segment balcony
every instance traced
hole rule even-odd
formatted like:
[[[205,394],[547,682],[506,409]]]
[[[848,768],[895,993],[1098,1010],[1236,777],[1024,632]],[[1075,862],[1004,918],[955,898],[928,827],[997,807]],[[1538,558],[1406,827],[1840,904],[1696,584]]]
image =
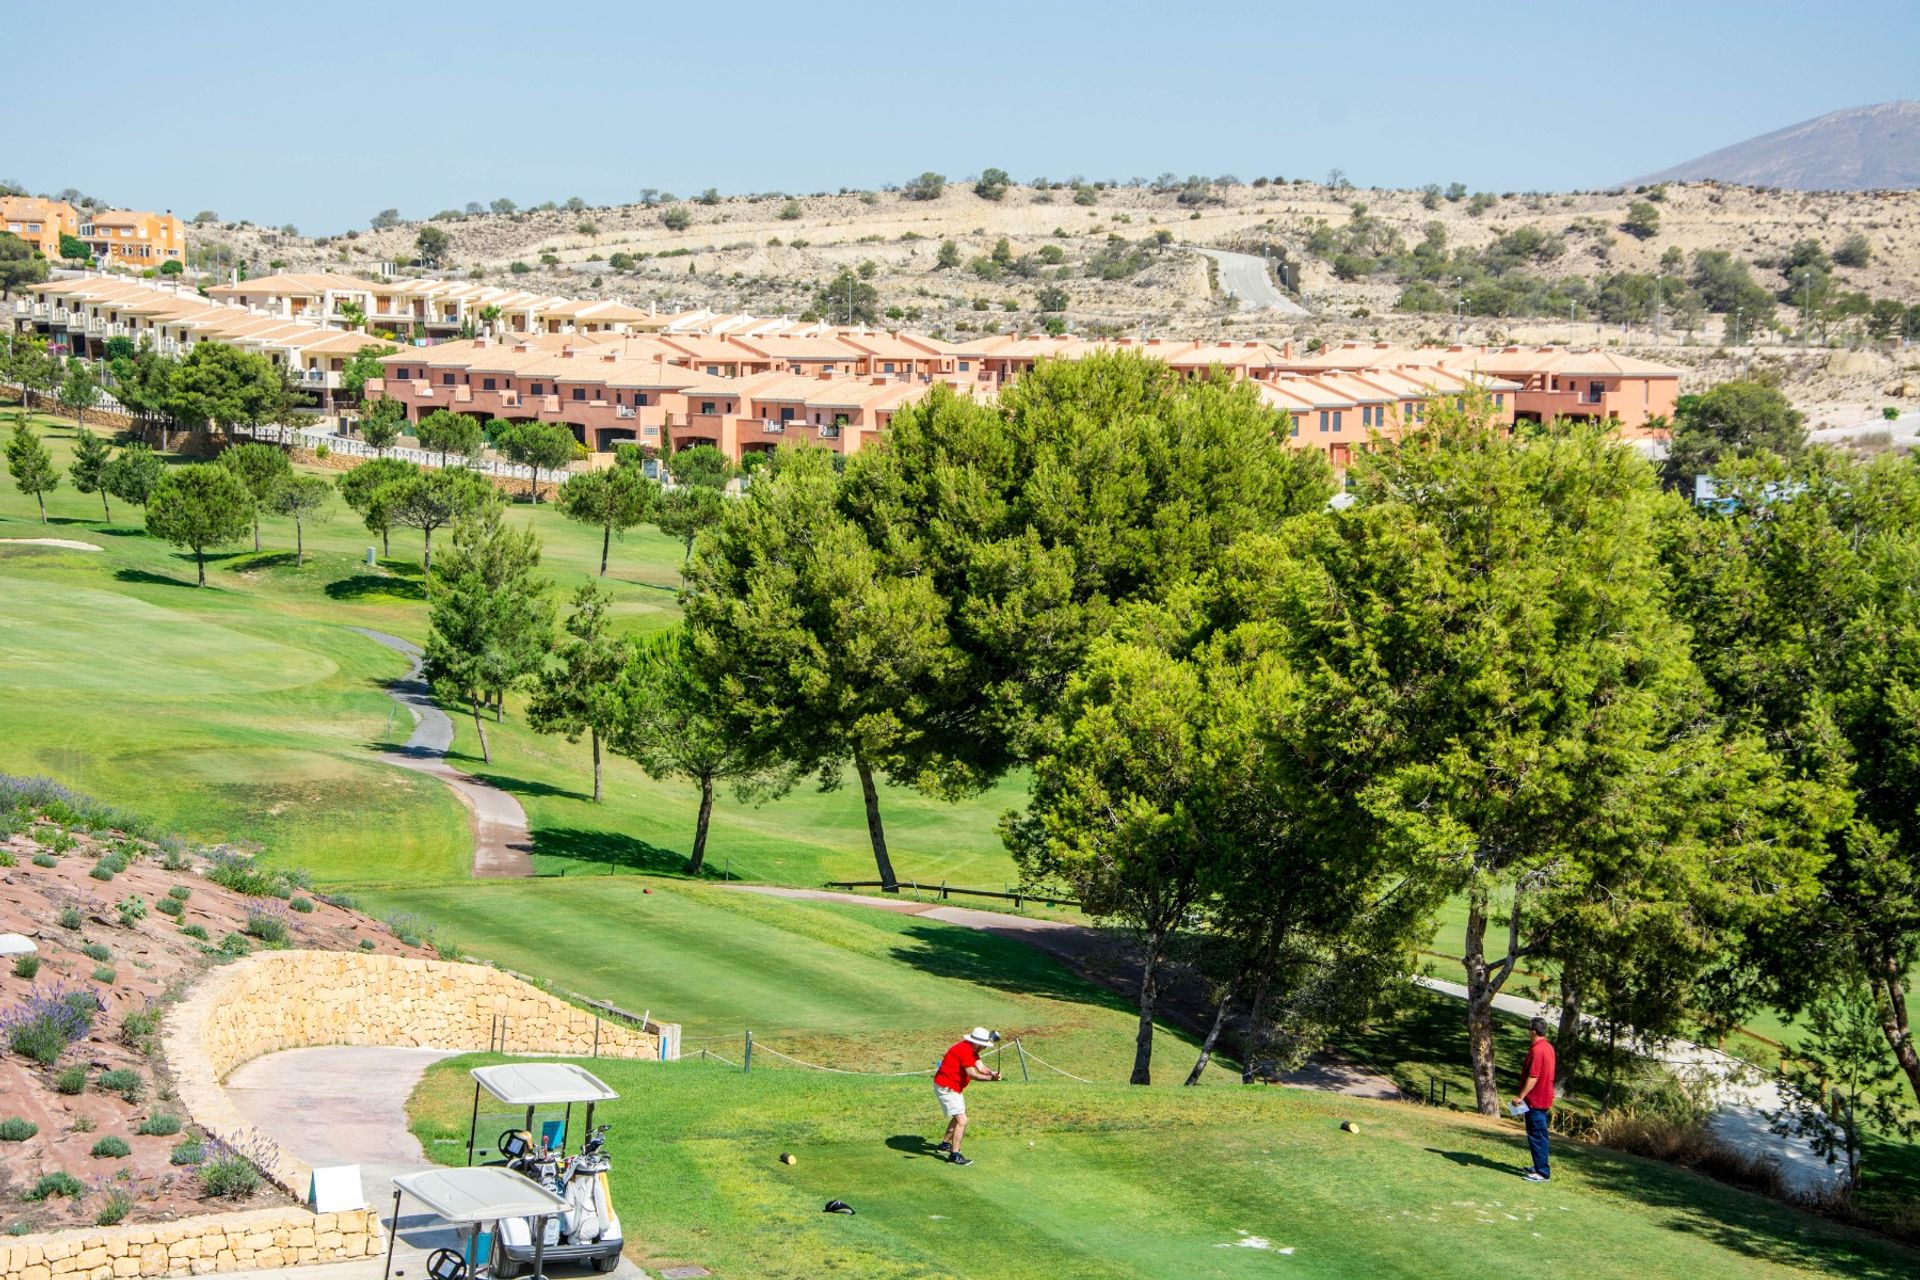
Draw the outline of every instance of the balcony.
[[[784,434],[787,425],[785,422],[765,421],[761,425],[763,434],[774,435]]]
[[[842,430],[842,424],[828,424],[820,427],[818,434],[820,439],[825,440],[841,438]]]
[[[620,405],[615,407],[615,413],[617,418],[624,419],[634,419],[637,415],[637,409],[633,406]]]

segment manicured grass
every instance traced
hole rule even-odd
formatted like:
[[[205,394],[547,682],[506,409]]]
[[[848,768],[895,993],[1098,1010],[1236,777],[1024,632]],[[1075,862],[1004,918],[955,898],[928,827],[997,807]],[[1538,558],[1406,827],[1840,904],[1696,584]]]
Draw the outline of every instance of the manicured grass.
[[[1608,1151],[1560,1143],[1554,1183],[1538,1187],[1517,1178],[1524,1151],[1517,1125],[1281,1089],[1141,1090],[1058,1081],[974,1086],[967,1148],[976,1165],[955,1170],[922,1153],[941,1125],[925,1080],[852,1079],[791,1070],[740,1072],[694,1061],[667,1065],[600,1060],[586,1064],[624,1095],[595,1116],[611,1123],[612,1187],[630,1253],[648,1265],[697,1262],[723,1277],[1143,1277],[1475,1277],[1561,1272],[1582,1277],[1912,1275],[1915,1255],[1695,1176]],[[445,1162],[461,1161],[472,1093],[466,1069],[491,1060],[477,1055],[436,1064],[413,1100],[413,1124],[426,1150]],[[856,1217],[821,1213],[829,1198],[853,1204]]]
[[[461,949],[581,993],[681,1024],[689,1053],[705,1046],[737,1062],[745,1029],[781,1051],[818,1063],[864,1070],[921,1070],[969,1026],[984,1023],[1025,1042],[1048,1061],[1082,1076],[1124,1081],[1130,1064],[1136,1015],[1127,1002],[1078,978],[1027,945],[913,916],[842,904],[780,899],[720,886],[637,877],[570,878],[384,890],[363,895],[369,906],[421,915]],[[1156,1048],[1159,1078],[1177,1080],[1192,1064],[1190,1041],[1163,1029]]]
[[[53,525],[41,526],[34,502],[0,480],[0,537],[68,537],[102,544],[100,554],[0,544],[0,579],[15,625],[0,632],[0,690],[22,693],[26,730],[0,743],[0,769],[52,773],[196,836],[260,840],[274,859],[306,866],[323,882],[387,884],[465,875],[465,812],[440,784],[371,761],[372,746],[405,739],[410,722],[376,686],[405,670],[404,660],[342,627],[365,626],[422,642],[428,629],[414,533],[395,535],[393,558],[367,567],[363,554],[373,539],[342,504],[306,532],[307,564],[294,566],[290,522],[266,520],[263,553],[237,549],[212,558],[207,590],[193,589],[192,561],[141,532],[138,511],[116,505],[113,523],[102,523],[97,499],[64,485],[48,499]],[[537,870],[680,872],[692,841],[698,794],[685,782],[656,783],[617,756],[606,761],[606,804],[591,804],[587,745],[530,733],[515,698],[508,722],[492,726],[495,765],[481,767],[470,721],[456,715],[456,757],[522,799],[534,831]],[[713,874],[802,885],[875,876],[857,787],[823,793],[808,785],[758,808],[721,791],[708,850]],[[993,827],[1000,813],[1024,801],[1024,780],[1016,778],[983,796],[953,806],[890,786],[883,803],[896,866],[904,877],[998,890],[1017,877]],[[619,626],[637,633],[675,621],[682,545],[648,526],[616,542],[608,584]],[[518,504],[509,517],[538,531],[560,610],[577,585],[597,576],[600,537],[551,510]],[[71,421],[37,415],[32,419],[64,472],[74,431]]]

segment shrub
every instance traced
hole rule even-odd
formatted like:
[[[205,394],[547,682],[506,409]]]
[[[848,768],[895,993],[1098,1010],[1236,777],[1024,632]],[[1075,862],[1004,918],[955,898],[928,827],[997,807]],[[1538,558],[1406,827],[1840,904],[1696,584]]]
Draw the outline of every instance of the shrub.
[[[370,951],[374,950],[376,945],[372,939],[364,937],[359,939],[358,946],[360,950]]]
[[[192,891],[190,887],[185,885],[175,885],[170,887],[167,894],[169,898],[181,901],[185,901],[191,897]]]
[[[431,934],[431,929],[423,918],[413,913],[398,912],[388,914],[385,918],[385,923],[396,938],[407,946],[417,947],[421,945],[422,939]]]
[[[69,1127],[71,1132],[82,1134],[91,1133],[97,1126],[92,1116],[82,1115],[75,1118],[73,1122]]]
[[[33,864],[38,867],[49,868],[58,866],[58,859],[46,853],[38,853],[32,859]]]
[[[38,1125],[18,1117],[10,1117],[0,1122],[0,1141],[13,1142],[23,1142],[38,1134]]]
[[[89,990],[70,991],[62,986],[51,990],[35,992],[0,1016],[0,1028],[11,1051],[49,1067],[69,1045],[85,1036],[91,1028],[93,1013],[99,1005]],[[85,1006],[74,996],[85,998]]]
[[[161,1010],[152,1004],[141,1009],[126,1014],[122,1020],[119,1033],[122,1043],[132,1046],[154,1034],[160,1024]]]
[[[106,945],[98,943],[89,943],[81,948],[82,953],[90,959],[100,962],[105,962],[112,959],[112,952]]]
[[[263,911],[253,911],[247,915],[244,933],[269,944],[278,944],[286,942],[288,937],[288,929],[286,921],[275,914]]]
[[[12,967],[13,976],[28,980],[33,979],[37,973],[41,962],[37,955],[23,954],[15,957]]]
[[[163,914],[177,918],[183,914],[186,905],[182,900],[175,898],[165,898],[158,900],[155,904],[155,908]]]
[[[217,1198],[245,1198],[261,1186],[261,1178],[254,1166],[236,1151],[224,1144],[209,1143],[206,1161],[199,1167],[199,1177],[204,1194]]]
[[[312,900],[303,896],[295,896],[289,902],[289,907],[294,911],[302,913],[311,913],[314,909],[314,904]]]
[[[148,906],[145,900],[136,895],[130,895],[118,904],[117,909],[122,926],[130,928],[148,915]]]
[[[91,973],[94,980],[110,986],[117,978],[117,971],[113,966],[95,966]]]
[[[194,1166],[200,1164],[204,1157],[204,1148],[198,1140],[189,1138],[175,1145],[171,1150],[170,1163],[176,1166]]]
[[[77,1064],[63,1069],[54,1076],[53,1084],[56,1092],[65,1095],[76,1095],[84,1091],[88,1082],[88,1067],[83,1064]]]
[[[802,208],[796,200],[788,200],[778,212],[778,218],[782,220],[796,220],[802,217],[803,213]]]
[[[72,930],[82,928],[83,918],[81,913],[77,908],[70,906],[62,909],[58,917],[58,922],[61,927]]]
[[[132,1197],[125,1189],[116,1187],[110,1191],[96,1214],[95,1225],[106,1226],[115,1225],[122,1221],[132,1209],[134,1202]]]
[[[190,870],[192,866],[191,858],[184,849],[177,847],[168,847],[161,853],[160,866],[167,871],[178,872]]]
[[[251,857],[229,850],[220,850],[215,852],[205,874],[208,879],[236,893],[254,897],[285,896],[284,883],[286,876],[282,873],[259,868]]]
[[[182,1127],[180,1118],[169,1113],[156,1112],[145,1118],[136,1129],[137,1134],[143,1136],[172,1136],[179,1133]]]
[[[143,1082],[139,1073],[132,1069],[123,1068],[101,1072],[95,1083],[102,1091],[119,1093],[124,1099],[130,1102],[137,1100],[143,1087]]]
[[[116,874],[117,868],[113,865],[112,860],[103,858],[92,867],[89,872],[90,877],[96,880],[104,882],[112,880]]]
[[[41,1176],[23,1198],[29,1201],[39,1202],[56,1197],[77,1198],[85,1194],[85,1186],[73,1175],[63,1172],[56,1172]]]
[[[243,934],[236,932],[230,932],[222,937],[218,950],[232,956],[243,956],[251,952],[251,944]]]
[[[0,868],[10,868],[17,865],[16,859],[12,853],[5,849],[0,849]]]
[[[91,1149],[90,1154],[96,1158],[110,1158],[115,1159],[124,1158],[130,1154],[130,1147],[125,1140],[116,1136],[109,1136],[98,1139]]]
[[[686,229],[691,224],[691,215],[685,207],[680,205],[673,205],[662,212],[661,219],[662,224],[670,230],[679,231]]]
[[[202,941],[209,939],[205,928],[197,924],[189,924],[183,926],[180,931],[182,935]]]

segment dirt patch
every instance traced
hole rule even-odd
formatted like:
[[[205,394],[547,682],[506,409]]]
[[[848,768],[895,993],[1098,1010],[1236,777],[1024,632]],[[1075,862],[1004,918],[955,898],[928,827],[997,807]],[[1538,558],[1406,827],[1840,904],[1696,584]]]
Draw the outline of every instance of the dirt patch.
[[[23,1141],[0,1141],[0,1221],[42,1230],[93,1223],[117,1190],[133,1200],[127,1221],[155,1221],[223,1209],[281,1202],[266,1190],[242,1200],[207,1201],[193,1164],[173,1164],[175,1148],[199,1135],[176,1098],[158,1049],[157,1019],[199,973],[241,951],[279,945],[426,956],[432,952],[401,944],[383,924],[294,888],[286,898],[245,896],[206,878],[212,864],[205,852],[171,849],[111,831],[82,832],[40,819],[0,842],[9,866],[0,867],[0,932],[21,933],[38,946],[30,962],[0,961],[0,1026],[40,1003],[66,998],[92,1010],[91,1026],[48,1067],[12,1047],[11,1037],[0,1030],[0,1122],[16,1116],[38,1130]],[[43,1176],[61,1173],[79,1180],[84,1193],[30,1202],[26,1197]],[[284,944],[248,935],[251,915],[256,933],[284,933]]]
[[[0,544],[8,544],[38,546],[85,551],[102,551],[100,546],[82,541],[56,538],[0,538]]]

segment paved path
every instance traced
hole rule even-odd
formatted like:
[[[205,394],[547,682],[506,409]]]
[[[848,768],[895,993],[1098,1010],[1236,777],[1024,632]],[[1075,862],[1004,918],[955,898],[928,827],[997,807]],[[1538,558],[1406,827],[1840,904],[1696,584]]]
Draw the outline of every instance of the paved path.
[[[405,639],[365,628],[348,628],[412,659],[410,672],[387,686],[390,695],[414,716],[415,729],[401,750],[381,753],[380,759],[397,766],[441,778],[453,789],[469,810],[476,842],[471,874],[478,878],[508,878],[530,876],[532,839],[524,809],[514,797],[447,764],[444,758],[453,741],[453,722],[434,702],[429,685],[421,676],[423,650]]]
[[[1704,1081],[1719,1109],[1708,1120],[1707,1131],[1731,1148],[1770,1159],[1778,1165],[1784,1184],[1796,1194],[1817,1193],[1836,1188],[1842,1177],[1841,1171],[1815,1152],[1805,1139],[1773,1134],[1767,1113],[1779,1111],[1786,1103],[1777,1084],[1752,1065],[1714,1048],[1680,1040],[1671,1040],[1644,1047],[1645,1056],[1656,1058],[1678,1074]],[[1525,1018],[1540,1016],[1557,1019],[1558,1010],[1543,1003],[1504,993],[1494,996],[1494,1008]],[[1414,981],[1439,994],[1464,1001],[1468,995],[1465,985],[1422,975]]]
[[[223,1086],[232,1102],[252,1127],[315,1167],[359,1164],[367,1206],[378,1210],[388,1231],[398,1230],[394,1265],[397,1276],[404,1268],[407,1280],[424,1280],[424,1256],[436,1248],[459,1246],[454,1230],[405,1200],[397,1224],[393,1219],[393,1176],[432,1167],[407,1124],[405,1104],[431,1064],[454,1054],[441,1050],[379,1046],[299,1048],[262,1056],[237,1067]],[[345,1280],[381,1274],[384,1258],[326,1268]],[[624,1260],[616,1274],[643,1276],[641,1270]],[[587,1267],[568,1265],[564,1271],[591,1274]]]
[[[1195,246],[1188,246],[1218,263],[1221,288],[1228,296],[1237,299],[1241,311],[1268,309],[1289,317],[1307,318],[1311,313],[1288,297],[1272,280],[1265,260],[1258,256]]]
[[[1047,953],[1100,985],[1131,997],[1137,989],[1138,966],[1128,946],[1111,933],[1068,922],[918,901],[910,898],[882,898],[835,891],[739,884],[738,889],[783,898],[839,902],[933,920],[1016,940]],[[1323,1055],[1278,1078],[1283,1084],[1362,1097],[1397,1099],[1403,1094],[1390,1079],[1342,1060]],[[1177,983],[1162,989],[1161,1016],[1202,1032],[1213,1011],[1198,992],[1182,992]]]

